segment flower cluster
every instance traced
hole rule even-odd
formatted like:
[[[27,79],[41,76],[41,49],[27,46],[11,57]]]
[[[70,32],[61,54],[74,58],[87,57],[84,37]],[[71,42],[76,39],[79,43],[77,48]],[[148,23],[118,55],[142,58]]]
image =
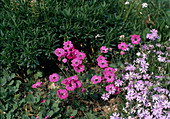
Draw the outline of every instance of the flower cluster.
[[[159,39],[159,37],[157,33],[158,31],[154,29],[150,30],[151,33],[146,35],[146,39],[147,38],[154,41],[155,39]]]
[[[57,91],[57,95],[60,97],[58,98],[65,99],[68,97],[68,91],[73,91],[77,88],[81,88],[82,84],[78,79],[77,75],[73,76],[72,76],[63,80],[61,83],[62,84],[64,84],[66,89],[60,89]],[[83,88],[82,91],[83,92],[86,90]]]
[[[60,58],[64,58],[62,60],[65,64],[67,61],[67,59],[71,60],[71,66],[73,66],[74,70],[79,73],[84,71],[84,65],[82,65],[82,61],[86,56],[86,54],[82,52],[81,52],[77,49],[75,49],[71,41],[68,41],[63,43],[63,48],[57,48],[55,51],[55,55],[58,56],[58,61]]]
[[[93,82],[93,84],[97,84],[102,82],[105,83],[105,82],[108,83],[113,83],[115,79],[115,73],[114,75],[115,69],[111,68],[113,67],[108,67],[108,65],[107,61],[105,57],[101,55],[99,55],[98,59],[97,57],[98,66],[103,69],[103,73],[102,76],[99,76],[95,75],[91,78],[91,82]],[[104,100],[108,100],[108,99],[112,93],[113,94],[115,95],[119,93],[120,93],[120,88],[116,86],[113,85],[115,84],[110,84],[106,86],[106,91],[107,91],[106,95],[105,93],[100,97]],[[103,48],[102,46],[101,50]]]

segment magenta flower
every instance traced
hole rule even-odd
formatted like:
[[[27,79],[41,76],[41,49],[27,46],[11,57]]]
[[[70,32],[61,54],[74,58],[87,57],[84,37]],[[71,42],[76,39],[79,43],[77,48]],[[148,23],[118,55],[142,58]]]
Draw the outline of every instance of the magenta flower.
[[[36,119],[39,119],[39,116],[37,116]]]
[[[77,75],[69,77],[71,80],[77,81],[78,80],[78,76]]]
[[[50,83],[51,82],[57,82],[59,79],[59,75],[55,73],[53,73],[53,74],[49,76]]]
[[[60,97],[58,98],[65,99],[68,97],[68,93],[66,89],[60,89],[57,91],[57,95]]]
[[[105,47],[107,46],[102,46],[100,49],[102,54],[103,53],[107,53],[108,52],[108,48]]]
[[[65,84],[65,85],[70,83],[71,80],[70,77],[65,79],[61,82],[61,84]]]
[[[112,82],[116,79],[114,79],[115,75],[116,74],[112,73],[109,72],[104,75],[104,76],[107,82],[111,83]]]
[[[70,59],[74,59],[76,57],[74,52],[70,52],[70,50],[67,55],[67,58]]]
[[[108,91],[108,92],[112,90],[112,88],[115,88],[114,84],[111,84],[106,86],[106,91]]]
[[[66,63],[67,61],[67,59],[65,57],[62,61],[64,62],[62,63]]]
[[[135,34],[130,36],[132,37],[131,38],[132,44],[139,44],[141,39],[140,36],[141,35],[137,35]]]
[[[116,70],[111,67],[108,67],[104,69],[103,73],[105,76],[108,72],[112,73],[116,72],[114,71]]]
[[[86,54],[81,52],[76,52],[76,58],[81,59],[83,60],[86,56]]]
[[[97,62],[107,59],[103,56],[101,55],[97,58]]]
[[[102,60],[98,62],[98,66],[101,68],[105,68],[108,67],[108,64],[106,60]]]
[[[45,99],[40,102],[43,103],[47,101]]]
[[[73,80],[68,84],[66,84],[66,89],[69,91],[74,91],[76,88],[76,83],[73,82]]]
[[[86,92],[85,91],[85,88],[82,88],[82,93]]]
[[[57,48],[55,51],[55,55],[59,57],[64,57],[66,54],[65,50],[61,48]]]
[[[68,41],[66,42],[63,43],[64,46],[62,47],[66,50],[68,50],[72,48],[73,47],[73,43],[72,45],[71,41]]]
[[[74,67],[74,70],[79,73],[84,71],[84,65],[81,64],[76,67]]]
[[[44,118],[46,119],[50,116],[48,115]]]
[[[121,42],[121,44],[118,44],[118,49],[125,50],[129,47],[128,46],[125,42]]]
[[[82,60],[75,58],[77,59],[73,59],[71,62],[73,63],[71,65],[74,67],[76,67],[80,65],[81,63],[82,65]]]
[[[94,84],[100,83],[102,79],[101,76],[94,75],[91,79],[91,80],[93,83]]]
[[[76,88],[81,88],[82,84],[78,79],[75,83],[76,83]]]
[[[32,85],[32,89],[33,88],[41,87],[41,82],[36,82],[36,83]]]

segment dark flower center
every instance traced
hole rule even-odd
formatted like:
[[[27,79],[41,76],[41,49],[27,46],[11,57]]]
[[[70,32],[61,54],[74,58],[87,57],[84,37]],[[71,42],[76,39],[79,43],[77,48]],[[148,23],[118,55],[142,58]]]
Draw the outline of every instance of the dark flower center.
[[[68,49],[70,46],[71,45],[67,45]]]
[[[53,78],[54,79],[56,79],[55,75]]]
[[[98,79],[95,79],[95,81],[98,81]]]

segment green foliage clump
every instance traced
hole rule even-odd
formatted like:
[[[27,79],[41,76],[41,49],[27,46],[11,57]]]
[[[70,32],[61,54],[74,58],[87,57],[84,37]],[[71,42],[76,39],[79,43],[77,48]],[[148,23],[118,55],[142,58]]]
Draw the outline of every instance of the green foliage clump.
[[[157,5],[161,6],[163,4],[150,1],[148,8],[141,8],[141,2],[130,1],[130,5],[125,5],[125,0],[118,0],[120,1],[110,0],[106,1],[100,0],[96,1],[96,0],[85,1],[75,0],[64,0],[60,1],[56,0],[36,0],[28,1],[24,0],[18,1],[10,0],[10,2],[5,1],[7,0],[2,0],[1,4],[0,33],[0,37],[1,41],[0,45],[2,50],[1,53],[2,56],[1,61],[1,66],[7,66],[10,70],[17,71],[20,69],[24,70],[28,68],[33,70],[37,69],[41,65],[48,60],[52,60],[55,48],[60,47],[65,39],[69,39],[76,45],[75,47],[79,49],[85,50],[90,54],[86,57],[89,59],[94,58],[95,51],[100,48],[103,44],[114,48],[118,48],[116,47],[120,35],[125,35],[129,36],[135,32],[139,32],[140,35],[144,32],[147,32],[146,26],[155,28],[159,30],[161,34],[161,39],[169,37],[166,35],[169,23],[168,16],[161,7],[157,8]],[[147,25],[146,20],[150,21]],[[148,20],[148,15],[150,17]]]

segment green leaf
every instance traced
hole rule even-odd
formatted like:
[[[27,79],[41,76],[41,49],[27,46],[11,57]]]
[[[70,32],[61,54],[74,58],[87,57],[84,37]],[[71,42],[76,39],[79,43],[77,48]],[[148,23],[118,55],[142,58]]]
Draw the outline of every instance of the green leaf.
[[[14,80],[13,80],[7,85],[12,85],[14,82]]]
[[[37,79],[40,77],[42,77],[42,72],[36,72],[38,73],[34,74],[34,78]]]
[[[6,84],[7,80],[8,79],[3,78],[1,79],[0,80],[0,85],[4,86]]]
[[[6,117],[8,118],[6,119],[11,119],[11,113],[8,113]]]
[[[77,110],[74,110],[72,114],[72,116],[75,116],[77,114]]]

